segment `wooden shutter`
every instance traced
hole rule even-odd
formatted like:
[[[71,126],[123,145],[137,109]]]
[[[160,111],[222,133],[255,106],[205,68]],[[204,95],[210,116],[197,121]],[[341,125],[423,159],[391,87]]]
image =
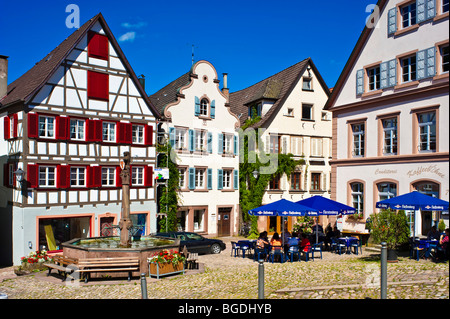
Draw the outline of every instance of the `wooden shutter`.
[[[109,56],[109,44],[107,36],[96,33],[92,31],[88,31],[88,56],[91,57],[97,58],[99,59],[108,60]]]
[[[200,100],[196,95],[195,97],[195,116],[199,116],[200,112]]]
[[[218,188],[219,190],[223,189],[223,171],[222,169],[218,169]]]
[[[117,126],[117,139],[118,143],[131,144],[132,142],[132,125],[133,124],[129,123],[118,122],[116,128]]]
[[[93,188],[102,186],[102,171],[101,166],[90,166],[86,167],[86,183],[87,187]]]
[[[425,2],[425,9],[426,11],[425,18],[428,19],[434,18],[436,15],[436,0],[424,0]]]
[[[88,86],[87,90],[88,98],[93,99],[108,101],[109,99],[109,74],[101,73],[93,71],[88,71]]]
[[[153,185],[153,167],[151,166],[147,166],[145,167],[144,178],[144,186],[148,187],[152,187]]]
[[[195,152],[195,137],[194,130],[190,129],[189,132],[189,151],[193,152],[194,150]]]
[[[28,187],[31,188],[37,188],[39,184],[39,165],[35,164],[28,164],[27,167],[26,178],[28,182]]]
[[[11,138],[10,135],[10,120],[9,116],[5,116],[4,119],[4,139],[6,140]]]
[[[393,60],[388,61],[388,87],[392,87],[396,85],[397,83],[397,60],[395,59],[391,59]]]
[[[426,77],[427,70],[426,65],[426,60],[427,62],[426,56],[427,50],[421,50],[416,53],[416,70],[417,78],[418,80],[422,79]]]
[[[144,144],[149,146],[153,145],[153,126],[151,125],[145,125],[144,130]]]
[[[86,122],[86,141],[94,142],[101,141],[102,141],[102,122],[101,120],[97,120],[87,119]]]
[[[239,177],[238,170],[233,170],[234,188],[236,191],[239,187]]]
[[[189,181],[188,185],[190,190],[194,190],[195,188],[195,168],[189,168]]]
[[[363,94],[364,92],[364,69],[361,69],[356,72],[356,94],[359,95]]]
[[[223,142],[224,136],[222,133],[219,133],[218,136],[218,154],[222,154],[224,150],[223,146]]]
[[[173,127],[169,127],[169,141],[172,148],[175,146],[176,140],[175,128]]]
[[[207,189],[210,190],[212,189],[212,170],[213,169],[209,168],[207,170]]]
[[[207,135],[207,147],[208,153],[212,154],[212,141],[213,137],[211,132],[208,132]]]
[[[16,113],[14,114],[13,115],[13,122],[14,120],[13,127],[13,137],[18,137],[18,114]]]
[[[38,132],[39,134],[38,125],[38,114],[34,113],[28,113],[28,137],[31,138],[38,138]]]
[[[69,188],[70,186],[70,166],[68,165],[57,165],[56,174],[56,187],[59,188]]]
[[[70,126],[70,118],[68,117],[56,116],[56,139],[61,140],[67,140],[70,136],[69,132]]]
[[[416,22],[419,23],[420,23],[426,20],[426,8],[425,10],[426,3],[425,5],[426,0],[416,0]]]
[[[390,35],[394,34],[397,30],[397,7],[393,8],[388,11],[388,35]]]
[[[213,120],[215,117],[215,100],[212,100],[210,107],[210,116]]]
[[[115,174],[116,172],[116,177],[115,175],[116,181],[116,187],[122,187],[122,180],[120,176],[121,172],[121,170],[120,166],[117,166],[116,169]]]
[[[238,138],[235,134],[233,137],[233,141],[234,155],[237,156],[238,154],[239,149],[238,148]]]
[[[436,53],[436,51],[435,47],[432,47],[426,50],[426,76],[428,77],[432,77],[435,75],[436,71],[436,66],[435,68],[436,61],[435,57]]]

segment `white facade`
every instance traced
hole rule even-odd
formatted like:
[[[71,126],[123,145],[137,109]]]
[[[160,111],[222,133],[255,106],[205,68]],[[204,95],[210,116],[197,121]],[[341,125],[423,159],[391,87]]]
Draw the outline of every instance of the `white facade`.
[[[449,201],[449,135],[448,56],[449,34],[448,15],[442,1],[379,1],[381,15],[375,29],[366,28],[338,82],[327,106],[333,113],[333,149],[332,174],[337,179],[332,190],[333,199],[355,206],[366,218],[376,211],[376,201],[418,190]],[[426,235],[431,226],[442,218],[448,223],[448,216],[429,212],[416,216],[416,234]],[[406,14],[411,8],[416,11],[417,15]]]
[[[134,169],[130,193],[132,218],[135,224],[144,225],[145,235],[156,231],[156,215],[155,192],[153,185],[153,169],[155,165],[155,146],[156,119],[150,108],[134,73],[122,58],[117,42],[113,41],[103,18],[100,14],[77,31],[84,34],[44,85],[26,102],[20,107],[10,108],[1,115],[9,117],[0,123],[2,133],[4,125],[11,125],[10,134],[0,142],[3,150],[2,163],[10,167],[4,169],[3,174],[12,176],[4,178],[0,199],[2,216],[10,215],[10,225],[3,225],[12,236],[12,260],[14,264],[20,263],[20,258],[37,249],[60,250],[60,243],[78,237],[93,237],[109,235],[110,231],[106,227],[117,225],[121,217],[122,200],[119,162],[125,152],[130,152]],[[105,56],[98,58],[92,57],[88,43],[88,37],[103,36]],[[25,184],[20,185],[11,173],[20,167],[25,173]],[[91,71],[105,78],[105,87],[93,82]],[[75,33],[65,41],[74,41]],[[55,49],[48,59],[56,55]],[[104,94],[102,99],[94,94]],[[84,29],[91,24],[88,30]]]
[[[173,152],[172,158],[176,157],[176,162],[181,175],[180,184],[180,198],[178,216],[178,229],[202,233],[212,236],[228,236],[238,232],[239,203],[238,176],[239,163],[238,140],[237,129],[239,122],[237,117],[229,110],[227,95],[220,90],[217,73],[212,64],[206,61],[199,61],[192,66],[188,83],[177,90],[177,100],[165,105],[164,114],[166,120],[162,122],[162,129],[168,133]]]

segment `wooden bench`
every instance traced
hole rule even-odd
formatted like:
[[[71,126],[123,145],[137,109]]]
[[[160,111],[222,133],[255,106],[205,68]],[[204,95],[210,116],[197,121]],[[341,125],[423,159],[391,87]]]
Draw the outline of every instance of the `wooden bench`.
[[[43,265],[47,267],[48,268],[48,272],[47,276],[49,276],[52,270],[52,269],[56,269],[60,275],[63,273],[63,281],[65,281],[68,273],[72,273],[76,268],[77,267],[78,259],[65,256],[61,255],[56,255],[52,258],[54,263],[44,263]],[[76,267],[66,267],[70,265],[74,265]]]
[[[130,281],[132,276],[132,271],[139,271],[140,262],[139,258],[127,257],[114,257],[110,258],[91,258],[79,259],[77,266],[79,269],[74,272],[78,273],[83,274],[85,279],[85,283],[87,283],[91,273],[98,272],[128,272],[128,281]]]

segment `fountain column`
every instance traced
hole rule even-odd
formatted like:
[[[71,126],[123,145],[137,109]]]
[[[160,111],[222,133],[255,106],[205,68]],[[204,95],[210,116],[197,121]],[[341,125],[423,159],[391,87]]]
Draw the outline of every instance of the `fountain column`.
[[[130,167],[131,157],[130,152],[124,152],[123,165],[121,162],[121,167],[122,169],[120,175],[122,182],[122,211],[121,218],[119,222],[120,234],[120,247],[125,247],[123,248],[131,247],[131,242],[130,229],[132,228],[133,224],[130,218],[130,188],[131,174]]]

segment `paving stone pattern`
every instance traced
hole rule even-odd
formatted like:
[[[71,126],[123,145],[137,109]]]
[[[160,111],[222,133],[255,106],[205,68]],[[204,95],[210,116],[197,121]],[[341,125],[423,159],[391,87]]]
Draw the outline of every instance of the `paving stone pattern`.
[[[265,297],[271,299],[350,299],[379,298],[380,266],[378,253],[363,249],[363,255],[339,255],[328,252],[323,252],[323,259],[305,262],[265,263]],[[228,248],[219,255],[200,255],[199,260],[202,265],[200,271],[191,271],[186,275],[171,276],[160,279],[147,278],[148,298],[175,298],[254,299],[258,297],[258,263],[249,258],[230,257],[230,242],[237,238],[224,238]],[[136,278],[129,283],[125,280],[91,280],[87,285],[83,282],[66,284],[56,275],[47,277],[45,272],[24,276],[15,276],[11,268],[2,268],[0,272],[0,292],[7,294],[9,299],[137,299],[141,298],[140,280]],[[449,263],[434,263],[429,260],[416,261],[401,257],[399,263],[388,264],[388,287],[387,298],[392,299],[449,299]]]

